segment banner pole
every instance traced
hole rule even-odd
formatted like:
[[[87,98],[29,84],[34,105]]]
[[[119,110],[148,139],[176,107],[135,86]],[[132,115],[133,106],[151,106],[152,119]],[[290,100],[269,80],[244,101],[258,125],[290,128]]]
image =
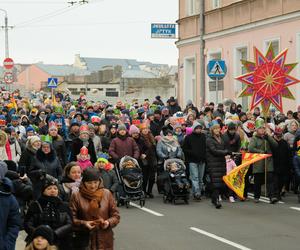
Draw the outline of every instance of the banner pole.
[[[265,193],[265,197],[269,197],[267,195],[267,158],[264,159],[265,167],[265,191],[264,189]],[[266,152],[266,138],[265,140],[265,154]]]

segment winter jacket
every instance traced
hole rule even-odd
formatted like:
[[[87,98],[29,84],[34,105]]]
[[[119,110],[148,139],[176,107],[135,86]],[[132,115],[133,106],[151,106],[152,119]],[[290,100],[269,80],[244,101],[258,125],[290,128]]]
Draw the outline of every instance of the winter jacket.
[[[211,182],[214,188],[222,188],[224,187],[224,183],[222,177],[227,174],[226,173],[226,162],[225,157],[229,152],[226,148],[222,135],[220,138],[220,142],[214,137],[212,135],[208,135],[206,143],[207,148],[206,152],[206,156],[207,166],[209,174],[210,174]]]
[[[41,193],[41,189],[43,185],[44,180],[47,174],[57,179],[61,179],[62,173],[62,169],[59,161],[54,150],[52,148],[50,153],[46,155],[45,155],[41,149],[39,149],[28,170],[28,175],[31,180],[33,184],[34,192],[34,198],[39,198]]]
[[[290,148],[287,142],[283,139],[279,140],[281,141],[277,141],[278,146],[274,149],[273,150],[273,158],[274,168],[274,172],[280,175],[287,175],[290,171],[292,163],[291,162],[290,152]]]
[[[270,136],[268,135],[267,134],[265,138],[260,137],[256,134],[254,134],[250,141],[248,149],[250,153],[257,153],[264,154],[264,153],[268,154],[272,154],[272,149],[274,150],[278,145],[276,141]],[[273,172],[274,168],[273,163],[273,157],[270,157],[260,161],[254,163],[253,166],[253,173],[263,173],[265,172],[265,168],[266,166],[267,172]]]
[[[91,244],[89,248],[91,250],[113,250],[113,233],[112,228],[118,224],[120,220],[120,216],[113,196],[109,190],[104,189],[103,197],[99,206],[97,219],[89,213],[89,206],[90,200],[84,198],[80,191],[72,194],[70,202],[70,206],[72,214],[73,220],[73,225],[75,226],[75,230],[89,235]],[[97,227],[89,233],[83,223],[85,221],[95,220],[100,218],[109,221],[109,226],[106,230],[99,227]]]
[[[99,155],[97,154],[101,153],[102,149],[102,146],[100,137],[98,135],[94,135],[94,137],[92,137],[92,138],[94,145],[96,155]]]
[[[297,155],[295,155],[293,159],[293,165],[295,173],[295,175],[297,179],[298,183],[300,183],[300,157]]]
[[[190,162],[195,163],[205,162],[206,160],[206,138],[205,134],[201,133],[202,134],[193,133],[185,137],[183,144],[183,153],[184,151],[186,161],[190,163]]]
[[[69,202],[72,194],[73,192],[77,192],[79,190],[79,186],[81,181],[80,179],[76,181],[72,180],[69,178],[64,176],[61,181],[59,185],[59,197],[65,202]]]
[[[75,138],[72,143],[71,152],[71,161],[77,161],[77,156],[80,152],[80,149],[84,146],[83,141],[79,138]],[[93,164],[97,161],[97,157],[95,153],[94,143],[93,142],[91,138],[89,138],[87,147],[89,155],[90,155],[90,160]]]
[[[56,137],[52,137],[53,141],[52,144],[58,158],[62,167],[65,167],[67,163],[67,152],[65,143],[63,138],[59,135]]]
[[[99,170],[101,177],[103,181],[104,188],[108,189],[109,190],[114,193],[117,189],[119,183],[118,180],[116,173],[113,168],[113,164],[110,164],[110,168],[106,170],[104,169],[99,168]]]
[[[125,137],[118,136],[117,138],[113,139],[109,148],[109,153],[115,161],[116,160],[120,160],[122,157],[127,156],[134,157],[132,158],[138,159],[140,155],[140,152],[138,147],[136,143],[133,138],[130,137],[129,138],[127,134]]]
[[[19,208],[18,203],[15,198],[12,194],[12,184],[10,180],[6,178],[0,179],[0,202],[1,206],[0,213],[0,250],[15,250],[15,245],[21,223]]]
[[[164,126],[165,121],[164,119],[158,120],[154,119],[154,120],[150,122],[150,130],[154,137],[155,136],[159,136],[163,126]]]
[[[166,107],[170,110],[169,111],[170,116],[172,116],[176,113],[181,111],[181,107],[176,103],[175,105],[170,105]]]
[[[31,203],[26,214],[24,222],[24,228],[28,236],[26,240],[30,240],[30,237],[36,228],[41,225],[46,225],[50,226],[53,230],[55,234],[56,238],[56,243],[59,247],[59,249],[68,249],[71,243],[71,239],[72,221],[68,205],[63,202],[59,197],[54,197],[46,196],[42,195],[38,200]]]
[[[19,163],[20,174],[23,175],[25,173],[27,173],[28,175],[28,171],[36,154],[36,150],[32,148],[32,146],[28,143],[27,142],[25,151],[22,154]]]
[[[240,152],[241,144],[240,134],[236,133],[233,135],[232,135],[227,131],[228,132],[224,133],[223,138],[225,145],[226,149],[232,152]]]
[[[159,141],[156,148],[157,154],[161,161],[162,160],[175,158],[179,158],[179,159],[183,158],[183,153],[181,148],[175,136],[171,142],[166,136]]]

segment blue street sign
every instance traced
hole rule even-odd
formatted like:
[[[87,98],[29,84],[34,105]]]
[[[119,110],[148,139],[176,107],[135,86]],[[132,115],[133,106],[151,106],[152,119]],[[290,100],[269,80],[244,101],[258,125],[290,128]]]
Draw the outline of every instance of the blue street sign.
[[[154,38],[176,38],[176,24],[160,23],[153,23],[155,24],[151,24],[151,37]]]
[[[58,78],[48,78],[48,87],[51,88],[57,88],[58,82]]]
[[[219,79],[217,80],[219,80],[224,78],[227,72],[227,68],[224,60],[211,60],[208,62],[207,69],[207,73],[209,77],[213,80]]]

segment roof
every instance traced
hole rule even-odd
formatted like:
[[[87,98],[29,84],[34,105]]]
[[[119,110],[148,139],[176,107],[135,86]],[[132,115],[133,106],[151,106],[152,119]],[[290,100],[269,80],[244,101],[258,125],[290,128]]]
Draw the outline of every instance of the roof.
[[[73,74],[76,75],[87,75],[91,73],[89,71],[77,68],[70,65],[54,65],[37,63],[35,65],[44,71],[53,76],[65,76]]]
[[[132,69],[134,70],[125,70],[122,75],[123,78],[148,78],[148,79],[152,78],[156,78],[158,77],[154,74],[150,72],[147,72],[142,70],[138,70]]]
[[[107,66],[122,66],[123,70],[132,69],[138,69],[139,67],[139,63],[134,59],[126,59],[106,58],[95,58],[85,57],[81,57],[82,61],[86,62],[87,70],[91,72],[98,71],[104,67]]]

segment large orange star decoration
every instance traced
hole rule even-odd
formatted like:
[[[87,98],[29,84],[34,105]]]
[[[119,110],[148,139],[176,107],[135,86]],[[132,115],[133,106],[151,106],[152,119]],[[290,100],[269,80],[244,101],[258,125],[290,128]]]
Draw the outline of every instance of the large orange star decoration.
[[[245,61],[247,60],[241,60],[248,73],[235,78],[247,85],[240,94],[239,97],[248,96],[252,96],[252,99],[250,108],[251,110],[260,104],[262,105],[263,113],[267,114],[272,103],[279,111],[283,112],[282,101],[282,97],[290,99],[295,99],[288,87],[300,82],[299,80],[289,75],[292,70],[298,63],[285,64],[286,57],[288,49],[286,49],[280,53],[275,57],[273,48],[271,42],[265,56],[254,46],[254,52],[255,62]]]

